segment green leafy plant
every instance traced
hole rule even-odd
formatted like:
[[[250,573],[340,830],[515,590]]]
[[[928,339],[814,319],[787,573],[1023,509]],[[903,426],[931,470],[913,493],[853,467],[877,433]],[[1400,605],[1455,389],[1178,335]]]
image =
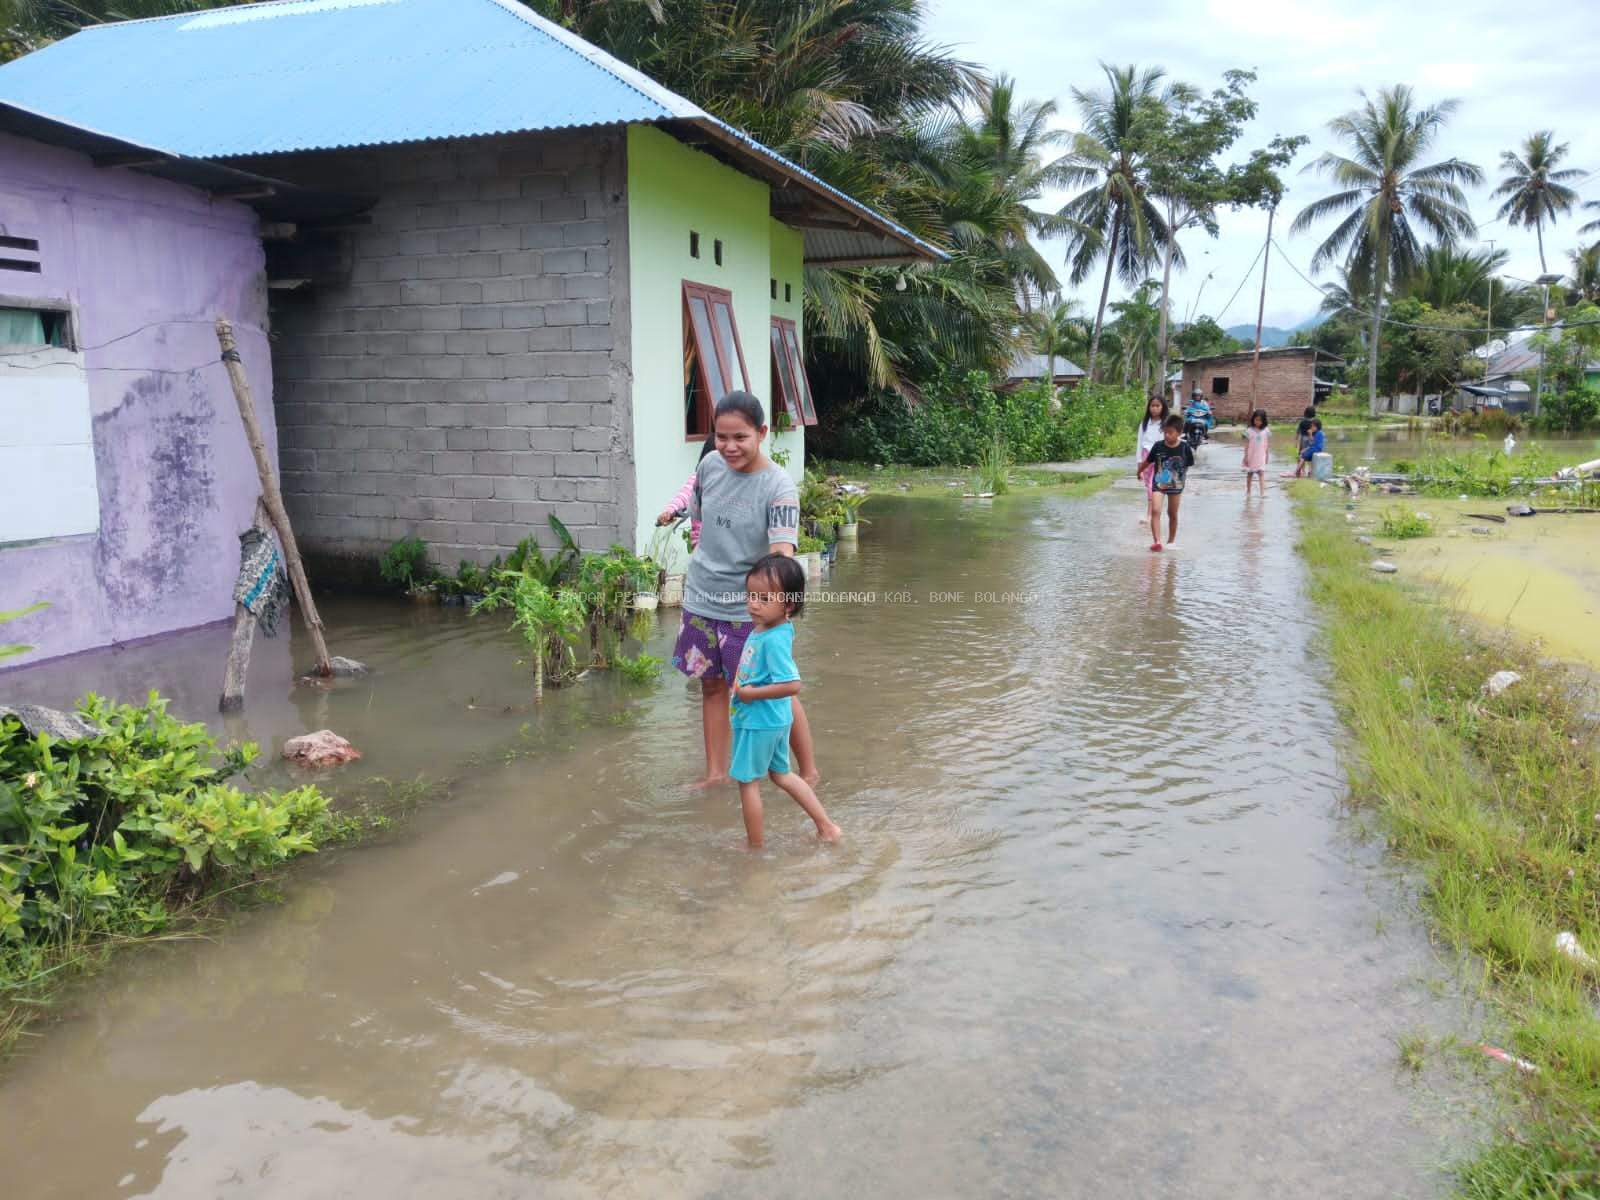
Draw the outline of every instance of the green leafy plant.
[[[836,500],[842,516],[842,523],[848,525],[868,523],[860,516],[861,510],[869,497],[868,492],[840,492]]]
[[[640,683],[654,682],[659,676],[662,668],[662,659],[642,652],[632,657],[622,656],[617,658],[616,665],[625,678],[631,682]]]
[[[820,538],[802,531],[798,538],[797,553],[802,554],[821,552],[826,549],[826,543]]]
[[[583,552],[567,528],[553,513],[548,516],[549,525],[556,535],[558,544],[556,550],[547,558],[532,535],[521,540],[507,558],[505,565],[506,569],[524,574],[547,587],[559,587],[575,577]]]
[[[1421,516],[1396,505],[1383,513],[1378,526],[1378,533],[1380,537],[1399,540],[1419,538],[1429,536],[1434,532],[1432,522]]]
[[[49,607],[48,602],[37,602],[24,608],[0,612],[0,624],[4,624],[30,615]],[[0,644],[0,661],[28,653],[34,648],[30,645],[14,644]]]
[[[429,577],[426,543],[419,537],[413,535],[396,541],[379,558],[379,572],[384,581],[400,591],[409,591],[426,583]]]
[[[1009,448],[1002,434],[996,429],[979,465],[975,490],[981,494],[1001,495],[1009,491],[1009,475],[1012,462]]]
[[[572,587],[552,588],[524,572],[506,569],[500,572],[495,586],[474,608],[475,612],[510,609],[514,625],[533,652],[536,691],[541,692],[547,683],[553,686],[569,682],[579,674],[577,650],[585,641],[588,613],[581,593]]]
[[[621,544],[614,544],[605,555],[585,555],[580,562],[577,584],[587,612],[593,665],[607,667],[616,656],[618,645],[625,630],[635,593],[655,588],[657,571],[653,561],[635,556]]]

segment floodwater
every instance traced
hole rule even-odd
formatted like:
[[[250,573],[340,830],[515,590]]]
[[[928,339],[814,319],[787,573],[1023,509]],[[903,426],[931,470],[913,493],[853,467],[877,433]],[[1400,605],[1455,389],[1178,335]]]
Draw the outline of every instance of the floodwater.
[[[988,502],[883,500],[831,586],[875,597],[813,605],[797,635],[828,805],[846,841],[821,848],[800,811],[769,789],[768,851],[746,852],[734,792],[688,792],[698,755],[697,698],[675,677],[650,689],[595,676],[535,707],[502,624],[449,610],[328,604],[333,650],[367,660],[378,674],[328,693],[293,689],[282,642],[258,658],[246,733],[270,746],[303,727],[333,726],[367,752],[346,780],[427,776],[449,786],[394,832],[292,870],[281,903],[242,914],[214,939],[138,950],[76,989],[67,1014],[0,1071],[8,1190],[37,1197],[1132,1197],[1437,1196],[1448,1188],[1442,1164],[1468,1150],[1474,1122],[1397,1067],[1395,1038],[1453,1028],[1463,1015],[1421,933],[1406,887],[1343,813],[1337,730],[1284,494],[1244,504],[1231,449],[1192,484],[1179,549],[1152,555],[1137,521],[1143,493],[1120,486],[1086,501],[1033,496]],[[226,635],[208,631],[5,677],[8,692],[57,699],[101,677],[126,694],[157,683],[196,715],[212,709]]]
[[[1452,454],[1502,449],[1503,437],[1453,437],[1434,434],[1404,426],[1381,429],[1366,429],[1334,426],[1326,431],[1328,448],[1333,455],[1338,470],[1403,460],[1415,460],[1425,453]],[[1558,436],[1524,431],[1516,435],[1517,445],[1524,450],[1533,444],[1555,456],[1558,463],[1586,461],[1600,457],[1600,438],[1592,435]],[[1292,470],[1293,424],[1285,421],[1282,426],[1275,426],[1274,451],[1279,458],[1289,461]],[[1218,445],[1232,448],[1243,434],[1239,428],[1228,428],[1218,440]]]

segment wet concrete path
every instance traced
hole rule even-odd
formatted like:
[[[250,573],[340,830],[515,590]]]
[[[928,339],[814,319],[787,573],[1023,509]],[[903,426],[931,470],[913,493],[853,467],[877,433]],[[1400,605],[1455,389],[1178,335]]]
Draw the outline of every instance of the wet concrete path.
[[[381,674],[327,696],[291,691],[283,647],[266,656],[246,733],[266,741],[327,723],[366,749],[365,776],[450,778],[454,785],[393,834],[293,871],[282,904],[243,915],[219,939],[138,952],[79,990],[72,1014],[0,1071],[10,1188],[29,1197],[1425,1197],[1446,1190],[1440,1164],[1456,1152],[1445,1116],[1396,1069],[1395,1037],[1450,1018],[1403,888],[1341,812],[1337,732],[1284,494],[1245,505],[1228,446],[1194,480],[1177,551],[1153,556],[1137,522],[1143,493],[1120,486],[1090,500],[880,501],[858,551],[840,562],[832,587],[875,597],[814,605],[797,637],[830,810],[847,832],[842,848],[818,848],[801,813],[768,794],[769,851],[743,852],[736,795],[687,793],[697,754],[696,698],[675,678],[644,691],[593,678],[533,709],[502,627],[454,612],[330,605],[336,651],[369,660]],[[203,716],[215,701],[210,631],[99,660],[123,685],[158,684]],[[61,699],[90,677],[94,658],[31,673],[32,699]]]

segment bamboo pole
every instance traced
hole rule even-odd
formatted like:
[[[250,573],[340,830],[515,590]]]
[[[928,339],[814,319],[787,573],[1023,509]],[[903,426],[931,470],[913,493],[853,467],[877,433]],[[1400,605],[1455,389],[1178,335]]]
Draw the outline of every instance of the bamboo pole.
[[[220,316],[216,322],[216,330],[222,353],[222,361],[227,371],[256,464],[262,488],[261,500],[277,532],[296,599],[312,639],[316,658],[316,673],[327,678],[333,674],[323,634],[323,627],[312,596],[289,520],[268,454],[230,322]]]
[[[241,711],[244,706],[244,691],[257,619],[244,605],[236,602],[233,633],[226,665],[223,690],[218,709],[224,713]],[[266,532],[270,527],[270,518],[261,499],[257,498],[251,527]]]

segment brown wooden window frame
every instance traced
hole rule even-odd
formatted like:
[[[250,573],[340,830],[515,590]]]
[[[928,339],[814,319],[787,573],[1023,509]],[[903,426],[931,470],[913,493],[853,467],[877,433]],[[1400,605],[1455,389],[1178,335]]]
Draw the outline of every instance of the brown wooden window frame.
[[[750,378],[738,329],[732,294],[729,290],[685,280],[682,285],[682,307],[686,369],[689,364],[689,350],[693,349],[694,368],[698,373],[699,399],[694,430],[685,430],[685,441],[701,442],[712,435],[715,404],[724,395],[733,390],[750,390]],[[738,379],[733,374],[732,365],[719,342],[719,308],[725,310],[728,324],[727,334],[731,339],[738,366]],[[712,344],[704,345],[702,334],[694,319],[693,300],[704,302]],[[715,388],[709,373],[710,364],[716,364],[718,375]]]
[[[794,320],[773,315],[769,330],[769,346],[773,355],[772,363],[774,383],[773,407],[776,413],[780,404],[794,424],[812,426],[817,424],[814,402],[799,345],[798,328]]]

